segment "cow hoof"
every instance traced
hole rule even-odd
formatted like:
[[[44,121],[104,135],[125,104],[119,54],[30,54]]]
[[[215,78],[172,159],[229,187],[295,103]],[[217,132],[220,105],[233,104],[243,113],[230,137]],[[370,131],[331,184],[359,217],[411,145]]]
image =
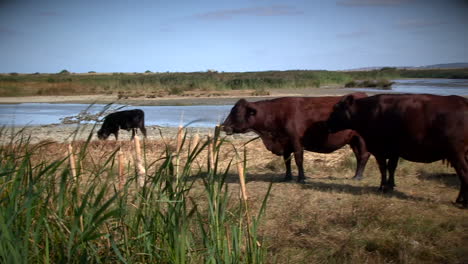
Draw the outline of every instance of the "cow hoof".
[[[468,203],[458,202],[458,200],[454,202],[452,202],[452,205],[460,209],[468,209]]]
[[[393,192],[393,186],[384,186],[383,191],[385,193],[389,193]]]
[[[288,182],[292,180],[292,177],[291,176],[287,176],[285,177],[280,181],[284,182]]]
[[[305,184],[306,183],[304,178],[301,178],[297,180],[298,183]]]
[[[351,178],[352,180],[361,181],[362,180],[362,176],[355,176]]]
[[[393,191],[393,186],[383,185],[385,186],[380,186],[379,188],[379,192],[380,191],[383,193],[389,193]]]

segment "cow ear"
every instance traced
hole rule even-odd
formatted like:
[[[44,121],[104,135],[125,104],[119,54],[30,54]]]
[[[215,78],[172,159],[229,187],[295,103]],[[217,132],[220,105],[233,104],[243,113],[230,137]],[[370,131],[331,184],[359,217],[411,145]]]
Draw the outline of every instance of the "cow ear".
[[[355,100],[354,96],[353,95],[349,95],[345,97],[342,100],[342,101],[344,104],[345,105],[349,107],[353,105]]]
[[[255,116],[257,114],[257,110],[251,107],[247,107],[247,115],[250,116]]]
[[[257,113],[257,109],[254,107],[256,106],[250,103],[247,103],[246,106],[246,112],[247,116],[255,116]]]
[[[234,105],[243,106],[247,104],[249,103],[243,98],[239,100],[238,100],[236,104]]]

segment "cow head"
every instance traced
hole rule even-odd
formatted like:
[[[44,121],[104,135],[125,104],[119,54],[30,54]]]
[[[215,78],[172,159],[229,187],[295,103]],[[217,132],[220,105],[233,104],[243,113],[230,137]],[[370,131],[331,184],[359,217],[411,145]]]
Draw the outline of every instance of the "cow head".
[[[351,128],[352,124],[351,120],[352,118],[352,113],[355,107],[354,108],[355,99],[354,95],[349,95],[342,98],[338,103],[334,105],[333,110],[329,117],[327,121],[327,125],[330,132],[333,133],[343,130]]]
[[[102,129],[98,130],[97,135],[100,140],[105,140],[109,137],[110,133],[107,129],[100,128]]]
[[[230,135],[234,133],[243,133],[247,132],[252,128],[256,121],[257,111],[256,106],[248,102],[244,99],[240,99],[234,106],[231,110],[231,112],[222,125],[222,130],[226,132],[226,134]]]

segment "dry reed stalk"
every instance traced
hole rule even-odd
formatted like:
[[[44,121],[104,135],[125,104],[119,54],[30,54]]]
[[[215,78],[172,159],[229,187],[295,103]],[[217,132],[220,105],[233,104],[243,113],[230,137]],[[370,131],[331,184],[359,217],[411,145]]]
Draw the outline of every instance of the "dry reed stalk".
[[[245,176],[244,171],[243,162],[238,160],[237,165],[238,172],[241,189],[240,187],[240,195],[244,203],[246,204],[248,199],[247,194],[246,186],[245,181]]]
[[[70,142],[68,145],[68,152],[70,165],[71,173],[74,181],[75,180],[76,180],[77,175],[76,170],[76,161],[75,156],[73,152],[73,148]]]
[[[198,131],[197,132],[193,137],[192,140],[190,147],[190,153],[192,153],[194,149],[195,149],[198,144],[200,140],[200,137]]]
[[[184,133],[183,127],[179,125],[177,135],[176,148],[176,152],[179,153],[181,149],[183,137],[185,132]]]
[[[245,179],[244,164],[243,160],[238,160],[237,165],[238,172],[239,176],[240,185],[241,185],[240,191],[240,195],[244,203],[245,208],[246,212],[247,224],[247,230],[249,238],[249,239],[253,239],[250,232],[251,222],[250,214],[248,208],[248,199],[246,185]],[[262,246],[260,242],[257,240],[253,241],[256,243],[258,247]]]
[[[145,179],[144,179],[146,172],[145,168],[144,168],[141,154],[140,141],[138,136],[136,134],[134,138],[135,154],[135,164],[137,172],[137,181],[140,187],[143,187]]]
[[[118,164],[119,186],[118,185],[119,190],[122,190],[125,182],[126,182],[126,180],[124,174],[124,155],[120,145],[118,152]]]
[[[237,164],[237,166],[239,178],[241,188],[240,189],[240,195],[242,200],[244,204],[246,217],[247,221],[247,230],[249,239],[253,239],[252,238],[250,231],[251,225],[251,221],[250,214],[248,208],[248,200],[246,187],[245,178],[244,167],[244,163],[243,161],[238,159]],[[259,246],[261,246],[260,242],[256,240],[255,243]]]
[[[69,143],[68,146],[68,150],[70,166],[72,177],[76,184],[77,198],[79,201],[80,199],[80,190],[79,185],[80,183],[78,177],[77,179],[76,164],[76,159],[71,143]],[[83,233],[84,229],[83,215],[80,215],[79,219],[81,231],[82,231]]]
[[[207,141],[209,142],[208,149],[208,161],[209,163],[208,168],[212,170],[213,172],[214,168],[214,158],[213,149],[214,145],[213,144],[213,140],[211,138],[211,133],[209,133],[207,137]]]
[[[176,185],[178,185],[179,176],[179,172],[180,154],[184,133],[185,133],[182,126],[180,125],[179,125],[177,134],[176,149],[176,159],[175,163],[176,175]]]
[[[216,161],[218,160],[219,151],[216,151],[216,149],[219,145],[218,143],[218,139],[220,134],[220,130],[221,128],[219,124],[219,122],[215,127],[213,141],[213,151],[214,155],[213,160]]]

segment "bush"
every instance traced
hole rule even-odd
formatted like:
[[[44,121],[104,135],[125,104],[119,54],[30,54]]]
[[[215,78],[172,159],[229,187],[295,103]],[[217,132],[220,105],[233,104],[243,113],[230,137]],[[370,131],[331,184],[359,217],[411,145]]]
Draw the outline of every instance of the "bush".
[[[357,87],[357,82],[353,80],[349,82],[348,81],[345,85],[345,88],[352,88]]]
[[[371,88],[387,90],[391,89],[393,82],[388,81],[387,79],[383,79],[375,80],[365,79],[367,80],[353,80],[345,84],[345,88],[357,88],[355,87],[364,88]]]
[[[68,75],[71,73],[67,70],[65,69],[61,71],[57,74],[64,75]]]
[[[255,89],[255,90],[252,94],[252,96],[265,96],[270,95],[270,92],[264,88],[262,87],[263,88]]]

